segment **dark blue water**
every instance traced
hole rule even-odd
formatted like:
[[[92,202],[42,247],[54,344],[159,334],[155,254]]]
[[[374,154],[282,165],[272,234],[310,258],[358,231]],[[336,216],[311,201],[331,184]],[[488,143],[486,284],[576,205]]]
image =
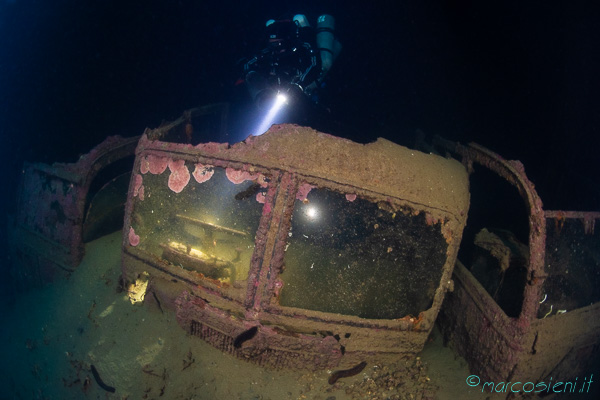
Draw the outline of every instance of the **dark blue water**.
[[[3,161],[12,185],[15,181],[14,174],[23,160],[49,161],[72,161],[110,134],[134,135],[180,115],[184,109],[216,101],[231,101],[233,83],[241,76],[239,60],[258,51],[265,20],[305,13],[312,23],[323,12],[336,17],[336,35],[344,47],[328,78],[323,100],[331,111],[335,134],[365,142],[380,136],[411,146],[416,129],[465,142],[476,141],[509,158],[522,159],[550,208],[596,208],[600,201],[591,173],[600,171],[596,157],[600,102],[598,97],[600,57],[593,51],[599,35],[591,10],[577,5],[537,6],[511,2],[493,6],[469,1],[426,4],[419,2],[392,6],[393,2],[372,4],[354,1],[312,2],[285,1],[241,3],[233,7],[214,2],[170,1],[135,2],[131,4],[115,1],[82,2],[61,0],[50,3],[30,0],[3,0],[0,6],[0,122]]]

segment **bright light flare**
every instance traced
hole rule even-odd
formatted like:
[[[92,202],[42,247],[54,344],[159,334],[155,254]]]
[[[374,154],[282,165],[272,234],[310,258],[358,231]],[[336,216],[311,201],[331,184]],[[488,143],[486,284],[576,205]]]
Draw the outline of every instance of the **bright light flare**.
[[[307,208],[306,212],[306,216],[311,220],[316,220],[318,217],[318,211],[316,207],[312,206],[311,206]]]
[[[266,115],[254,134],[254,136],[260,135],[266,132],[273,123],[276,117],[279,112],[287,102],[287,96],[281,93],[278,93],[275,99],[273,104]]]
[[[287,96],[281,93],[278,93],[276,97],[276,107],[278,104],[280,108],[283,104],[287,103]]]

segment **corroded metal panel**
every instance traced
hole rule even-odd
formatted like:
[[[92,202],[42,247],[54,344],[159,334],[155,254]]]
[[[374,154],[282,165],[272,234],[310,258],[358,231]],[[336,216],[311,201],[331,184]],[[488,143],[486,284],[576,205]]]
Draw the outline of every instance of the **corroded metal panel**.
[[[566,380],[588,372],[584,369],[594,358],[600,343],[598,292],[600,239],[594,232],[595,223],[600,217],[600,212],[582,212],[545,211],[532,183],[528,180],[521,162],[507,160],[475,144],[464,146],[437,138],[434,145],[456,155],[471,171],[475,163],[486,167],[516,187],[528,208],[529,236],[526,255],[519,258],[526,268],[525,284],[521,290],[522,305],[520,311],[510,317],[476,278],[470,269],[459,263],[454,271],[455,289],[447,297],[439,321],[446,338],[468,362],[472,373],[490,381],[500,382],[504,381],[541,382],[550,378]],[[508,242],[488,232],[480,232],[475,244],[484,247],[503,272],[509,267],[509,257],[515,256],[514,248],[509,251]]]
[[[543,284],[537,315],[532,320],[531,329],[526,339],[528,350],[522,358],[514,374],[531,380],[546,381],[551,377],[556,381],[566,381],[594,372],[589,365],[595,360],[600,348],[600,270],[600,232],[595,229],[596,222],[600,222],[600,212],[546,211],[546,239],[545,268],[546,276]]]
[[[83,257],[84,249],[82,239],[82,229],[87,195],[91,182],[100,170],[116,161],[133,154],[138,138],[110,137],[74,163],[70,164],[56,163],[51,165],[36,163],[25,163],[18,194],[18,208],[11,239],[11,248],[18,263],[12,266],[14,275],[17,279],[18,284],[24,288],[32,284],[36,285],[47,283],[57,274],[67,274],[77,266]]]
[[[367,359],[411,357],[422,349],[447,291],[466,218],[469,198],[466,170],[459,162],[410,150],[382,139],[363,145],[295,125],[275,125],[266,134],[232,145],[226,143],[182,144],[150,139],[169,137],[169,130],[179,131],[183,120],[157,132],[147,131],[139,143],[128,196],[123,239],[123,276],[130,282],[146,272],[153,278],[151,288],[162,304],[174,305],[181,327],[217,347],[245,359],[254,358],[260,365],[314,369],[341,365],[353,366]]]

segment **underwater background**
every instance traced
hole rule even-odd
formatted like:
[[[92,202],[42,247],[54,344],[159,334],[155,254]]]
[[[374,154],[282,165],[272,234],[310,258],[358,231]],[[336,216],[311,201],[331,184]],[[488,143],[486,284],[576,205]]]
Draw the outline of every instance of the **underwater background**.
[[[330,133],[365,143],[381,136],[404,145],[413,145],[416,130],[463,142],[474,141],[509,159],[521,159],[548,209],[594,209],[600,204],[599,188],[592,181],[599,170],[597,156],[600,120],[599,69],[597,10],[583,2],[561,3],[507,1],[492,5],[473,1],[373,1],[257,1],[253,2],[173,1],[72,1],[2,0],[0,8],[0,124],[5,177],[13,188],[21,161],[72,161],[110,135],[132,136],[179,116],[186,109],[213,102],[231,100],[232,88],[242,72],[238,61],[259,51],[266,20],[304,13],[313,24],[319,14],[328,13],[336,18],[336,36],[344,46],[328,77],[323,100],[340,127]]]
[[[0,0],[0,151],[3,191],[0,201],[0,298],[2,313],[0,327],[8,337],[7,328],[19,317],[20,334],[31,328],[31,338],[18,337],[28,352],[43,347],[44,337],[83,337],[88,328],[91,297],[77,307],[64,298],[64,313],[54,317],[58,324],[65,316],[78,315],[63,333],[60,326],[47,327],[24,323],[49,314],[37,306],[58,293],[32,294],[30,307],[21,302],[18,310],[37,310],[19,314],[12,308],[28,294],[16,294],[5,272],[10,261],[7,244],[7,215],[14,213],[16,193],[23,162],[74,162],[109,135],[134,136],[180,116],[184,110],[203,104],[233,101],[235,84],[242,72],[240,60],[260,50],[265,21],[304,13],[313,23],[320,14],[332,14],[336,20],[336,36],[344,47],[327,78],[322,100],[330,115],[329,133],[364,143],[383,137],[412,148],[419,132],[465,143],[476,142],[509,159],[521,160],[546,209],[599,211],[600,207],[600,76],[600,32],[598,8],[586,2],[506,1],[492,4],[474,1],[227,1],[151,1]],[[118,280],[118,261],[99,258],[94,261],[107,266],[97,281]],[[21,358],[27,374],[38,380],[44,375]],[[16,353],[0,354],[7,370]],[[178,349],[185,360],[189,349]],[[118,241],[118,235],[104,240]]]

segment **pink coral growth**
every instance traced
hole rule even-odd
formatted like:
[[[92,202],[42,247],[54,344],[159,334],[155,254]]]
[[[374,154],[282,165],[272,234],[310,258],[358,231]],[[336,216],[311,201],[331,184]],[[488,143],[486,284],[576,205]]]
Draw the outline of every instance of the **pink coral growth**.
[[[153,174],[162,174],[166,170],[169,160],[170,159],[166,157],[162,157],[150,154],[141,159],[140,164],[140,171],[143,175],[149,172]]]
[[[134,181],[133,197],[138,196],[139,191],[142,186],[143,181],[143,177],[139,174],[135,174]]]
[[[264,204],[266,200],[266,194],[263,192],[258,192],[256,195],[256,201],[259,203]]]
[[[168,181],[168,186],[172,191],[176,193],[180,193],[188,184],[190,179],[190,175],[189,171],[185,165],[185,160],[172,160],[167,164],[171,172]]]
[[[301,201],[306,201],[308,193],[315,187],[309,184],[305,183],[299,186],[296,196],[296,200],[297,199]]]
[[[257,174],[257,178],[256,180],[259,185],[263,188],[265,188],[268,186],[268,182],[266,176],[260,173]]]
[[[136,246],[140,243],[140,236],[135,234],[133,227],[130,227],[129,235],[128,236],[130,245],[135,247]]]
[[[142,157],[140,161],[140,171],[143,175],[144,174],[148,173],[149,169],[149,163],[147,157]]]
[[[156,156],[156,155],[149,154],[147,157],[149,166],[149,172],[156,175],[161,174],[165,171],[169,162],[169,158],[165,157]]]
[[[252,174],[246,171],[238,170],[236,170],[232,168],[227,168],[226,171],[226,175],[227,177],[231,182],[235,184],[239,184],[245,181],[246,180],[252,180],[256,179],[256,174]]]
[[[346,194],[345,196],[348,201],[351,202],[355,201],[357,197],[357,195],[355,194]]]
[[[426,213],[425,216],[427,225],[431,226],[436,224],[440,222],[437,218],[433,216],[429,213]]]
[[[137,196],[140,200],[144,201],[144,192],[143,179],[142,175],[138,174],[136,174],[134,180],[134,184],[133,197]]]
[[[195,164],[195,169],[193,173],[192,174],[198,183],[202,183],[207,181],[213,176],[214,172],[213,166],[209,165],[205,165],[200,163],[196,163],[198,164]]]

